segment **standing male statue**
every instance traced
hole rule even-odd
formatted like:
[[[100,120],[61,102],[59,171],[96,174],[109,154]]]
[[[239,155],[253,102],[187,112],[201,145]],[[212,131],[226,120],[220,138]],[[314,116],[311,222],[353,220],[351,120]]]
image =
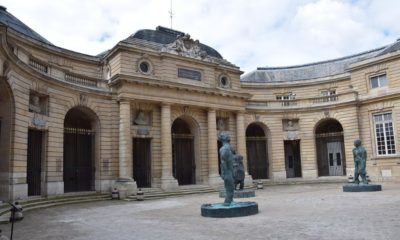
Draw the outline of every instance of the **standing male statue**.
[[[365,149],[361,144],[361,140],[358,139],[354,141],[354,145],[355,147],[353,150],[354,162],[355,166],[354,177],[354,181],[355,185],[360,183],[359,178],[359,176],[361,176],[362,182],[362,184],[368,184],[368,182],[366,178],[366,164],[367,154]]]
[[[219,135],[219,139],[222,143],[222,147],[219,149],[220,157],[221,178],[224,180],[224,186],[226,194],[224,204],[225,206],[229,206],[233,202],[234,188],[235,190],[233,171],[233,164],[235,156],[231,146],[230,143],[230,136],[226,133],[224,132]]]

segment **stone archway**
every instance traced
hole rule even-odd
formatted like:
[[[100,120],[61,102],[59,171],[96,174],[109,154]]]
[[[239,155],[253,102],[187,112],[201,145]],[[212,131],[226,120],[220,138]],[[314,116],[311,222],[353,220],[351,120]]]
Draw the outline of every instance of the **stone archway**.
[[[246,132],[246,143],[248,172],[252,177],[254,179],[269,179],[269,161],[268,150],[267,135],[265,129],[264,131],[265,126],[264,126],[259,123],[252,123],[247,127]]]
[[[0,199],[4,201],[10,199],[10,164],[12,152],[12,138],[13,132],[14,110],[14,101],[12,92],[10,87],[5,78],[0,78]]]
[[[315,130],[315,137],[317,154],[318,176],[342,176],[346,175],[346,167],[344,143],[343,128],[339,121],[335,119],[329,118],[321,121],[316,125]]]
[[[174,121],[171,128],[172,138],[172,153],[173,175],[177,180],[179,185],[187,185],[196,184],[196,179],[198,170],[195,166],[200,165],[196,163],[197,158],[196,157],[198,137],[198,128],[195,123],[193,119],[187,119],[189,118],[184,116],[176,119]]]
[[[63,175],[64,183],[64,192],[95,191],[95,180],[96,144],[96,134],[98,133],[99,125],[98,119],[95,113],[91,110],[85,107],[80,106],[72,108],[68,111],[64,120],[64,171]]]

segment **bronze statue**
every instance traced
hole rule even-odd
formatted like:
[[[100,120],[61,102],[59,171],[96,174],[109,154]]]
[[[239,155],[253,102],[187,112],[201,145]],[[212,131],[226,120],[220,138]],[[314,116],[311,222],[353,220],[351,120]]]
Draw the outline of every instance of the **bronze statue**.
[[[361,177],[361,183],[364,184],[368,184],[368,182],[366,178],[366,165],[367,153],[365,149],[361,144],[361,140],[358,139],[354,141],[354,145],[355,147],[353,150],[353,154],[355,167],[354,174],[354,181],[355,185],[360,183],[359,178],[360,175]]]
[[[239,155],[235,155],[234,159],[233,170],[234,168],[233,174],[234,178],[234,182],[235,190],[237,189],[237,185],[239,184],[239,189],[242,190],[243,190],[244,184],[245,174],[243,162],[243,156]]]
[[[231,205],[233,202],[234,188],[235,190],[233,171],[233,164],[235,156],[231,146],[230,143],[230,136],[226,133],[224,132],[219,135],[219,139],[222,143],[222,147],[219,149],[220,157],[221,178],[224,180],[224,186],[226,194],[225,197],[224,205],[227,206]]]

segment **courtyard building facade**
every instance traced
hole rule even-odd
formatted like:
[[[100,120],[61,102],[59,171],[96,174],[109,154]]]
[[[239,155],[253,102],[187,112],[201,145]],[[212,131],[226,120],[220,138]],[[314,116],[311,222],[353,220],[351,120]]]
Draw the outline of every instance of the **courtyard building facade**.
[[[242,155],[246,171],[246,184],[250,185],[255,180],[278,182],[329,180],[345,180],[353,171],[352,149],[354,140],[360,138],[368,153],[367,170],[372,180],[396,180],[400,178],[398,129],[400,118],[400,42],[355,55],[327,61],[298,66],[271,68],[260,68],[243,75],[239,68],[222,57],[216,50],[193,39],[188,34],[160,26],[153,30],[140,30],[116,44],[113,48],[93,57],[55,46],[1,7],[0,18],[0,198],[4,200],[23,199],[33,196],[45,196],[87,191],[108,192],[115,186],[132,194],[136,188],[160,188],[166,191],[174,190],[186,185],[208,185],[214,187],[221,186],[218,151],[220,144],[217,137],[220,132],[228,132],[236,152]]]

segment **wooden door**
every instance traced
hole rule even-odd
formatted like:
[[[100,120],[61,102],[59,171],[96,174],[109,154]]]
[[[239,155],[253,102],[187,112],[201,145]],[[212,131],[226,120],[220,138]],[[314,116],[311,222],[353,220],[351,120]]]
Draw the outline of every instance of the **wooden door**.
[[[248,137],[246,141],[246,145],[248,162],[248,170],[253,179],[268,179],[269,165],[267,150],[267,141],[263,138]]]
[[[343,176],[343,164],[342,143],[340,142],[328,142],[327,145],[327,157],[329,169],[329,175],[332,176]]]
[[[194,146],[194,141],[193,137],[179,137],[177,136],[173,138],[173,170],[174,176],[178,181],[178,185],[184,185],[195,184],[195,171],[196,165],[195,167]]]
[[[285,162],[285,166],[286,170],[287,178],[301,177],[301,166],[300,145],[300,141],[296,140],[292,141],[284,141]]]
[[[41,195],[41,184],[42,164],[43,142],[43,135],[41,131],[30,129],[28,131],[28,139],[27,162],[27,176],[28,192],[28,196],[32,196]]]
[[[151,187],[151,138],[134,138],[133,143],[133,177],[136,182],[138,188],[146,188]]]
[[[67,128],[64,134],[64,192],[87,191],[94,190],[94,175],[93,152],[94,134],[89,130],[81,129]]]

